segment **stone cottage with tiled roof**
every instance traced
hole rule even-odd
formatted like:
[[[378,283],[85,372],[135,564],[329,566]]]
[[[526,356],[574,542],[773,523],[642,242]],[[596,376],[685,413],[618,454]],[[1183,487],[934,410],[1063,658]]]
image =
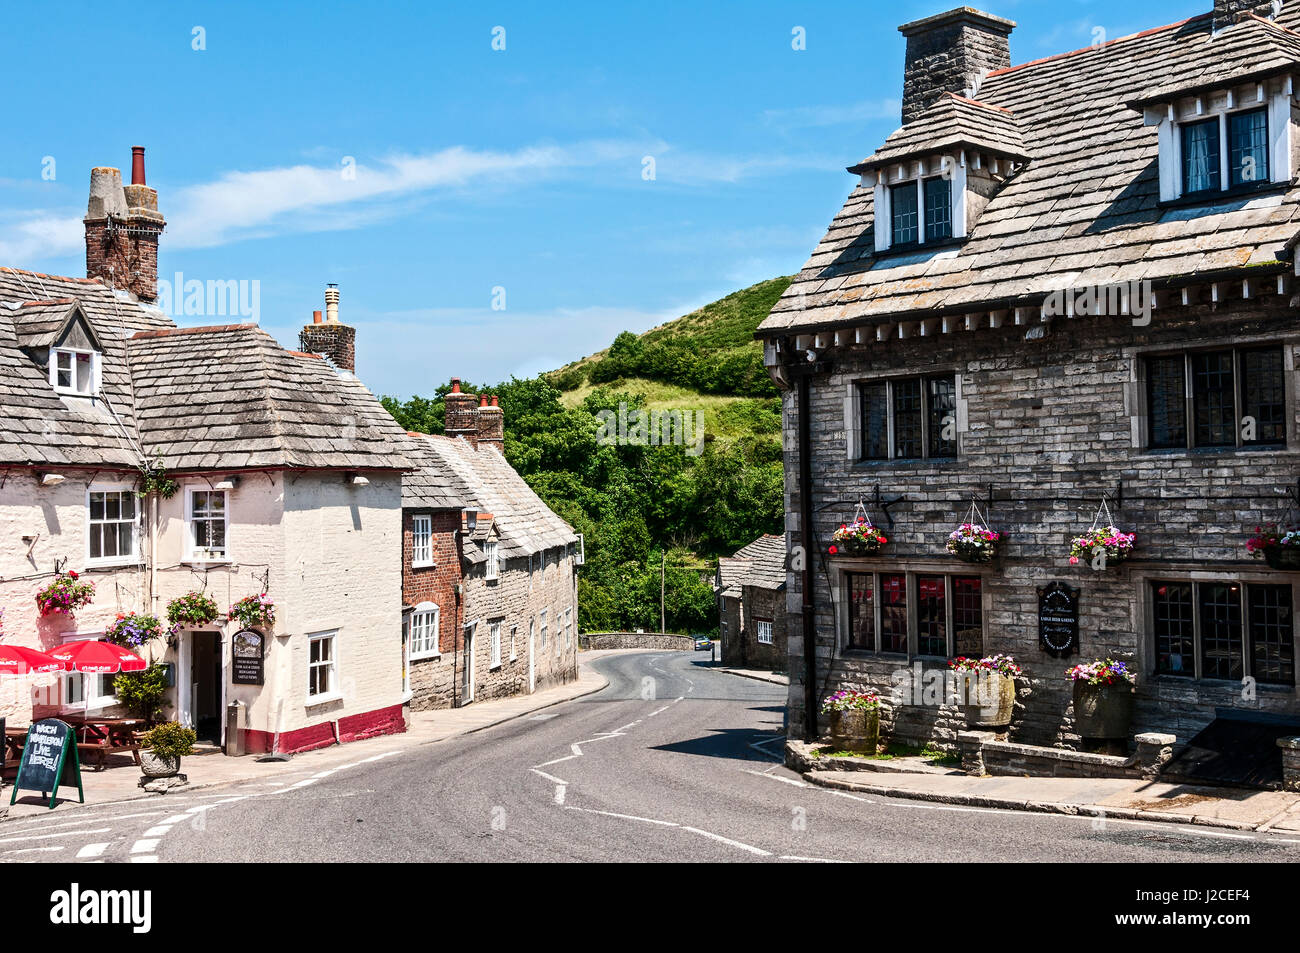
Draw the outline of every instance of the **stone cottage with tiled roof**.
[[[577,678],[577,603],[576,570],[583,558],[582,541],[569,525],[552,512],[503,457],[504,414],[496,399],[463,392],[457,379],[446,397],[446,435],[411,434],[416,469],[406,477],[403,488],[403,602],[407,683],[412,710],[462,706],[477,700],[528,693]]]
[[[784,536],[764,535],[729,557],[719,558],[715,584],[719,614],[719,633],[724,664],[773,669],[785,671],[788,665],[785,601],[786,575],[786,544]]]
[[[404,728],[401,669],[399,552],[402,472],[411,468],[404,434],[360,382],[318,355],[286,351],[254,323],[181,328],[157,305],[156,245],[164,224],[154,191],[144,184],[143,150],[137,150],[132,185],[123,186],[117,169],[94,169],[86,225],[88,279],[56,276],[0,267],[0,528],[8,535],[0,551],[0,594],[4,640],[49,651],[71,640],[101,637],[119,613],[150,613],[165,621],[170,600],[196,590],[214,598],[220,617],[143,645],[142,655],[172,667],[166,714],[196,727],[204,740],[244,745],[247,750],[300,750]],[[72,675],[38,684],[7,678],[3,712],[13,725],[38,714],[79,710],[101,715],[118,711],[110,675]],[[94,601],[74,614],[39,617],[35,594],[69,569],[95,584]],[[234,665],[231,640],[243,627],[225,615],[233,602],[263,592],[276,604],[276,620],[240,641],[243,650],[260,644],[258,658]],[[224,738],[228,704],[245,705],[241,737]],[[146,492],[146,474],[175,482],[174,493]]]
[[[1030,63],[1011,65],[1012,22],[965,7],[905,25],[904,125],[873,155],[849,168],[858,182],[819,245],[759,330],[769,371],[784,390],[790,576],[791,728],[815,735],[819,700],[841,686],[873,687],[887,694],[958,655],[1010,653],[1025,667],[1012,737],[1036,743],[1082,746],[1065,669],[1083,660],[1119,658],[1137,670],[1135,730],[1165,730],[1185,740],[1217,717],[1297,717],[1297,575],[1251,557],[1244,544],[1260,524],[1300,522],[1297,288],[1300,5],[1218,0],[1191,19]],[[889,716],[899,736],[952,741],[965,723],[959,708],[893,705]],[[973,511],[1003,535],[995,562],[970,564],[947,554],[947,538]],[[831,536],[861,505],[890,541],[871,557],[829,552]],[[1127,560],[1070,559],[1071,539],[1108,524],[1137,537]]]

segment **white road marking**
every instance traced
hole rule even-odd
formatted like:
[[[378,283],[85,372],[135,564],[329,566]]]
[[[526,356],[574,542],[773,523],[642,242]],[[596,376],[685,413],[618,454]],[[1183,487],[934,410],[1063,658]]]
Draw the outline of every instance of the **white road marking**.
[[[787,778],[774,775],[764,772],[757,771],[750,769],[742,769],[743,772],[761,777],[765,777],[774,780],[793,786],[803,788],[811,786],[801,780]]]
[[[22,854],[36,852],[56,852],[65,849],[61,846],[51,846],[47,847],[41,847],[25,848],[2,852],[6,854]]]
[[[18,822],[3,825],[5,829],[12,829],[15,833],[19,833],[34,829],[46,831],[58,828],[83,826],[89,824],[102,823],[109,820],[123,820],[144,817],[151,817],[164,812],[160,811],[146,812],[122,815],[98,813],[76,820],[71,820],[55,824],[38,823],[21,826],[17,826]]]
[[[563,785],[567,787],[569,783],[563,780],[539,770],[538,768],[531,768],[530,770],[547,780],[553,783]]]
[[[759,856],[772,856],[770,852],[711,832],[688,826],[684,826],[682,829],[721,843],[738,848]]]
[[[42,840],[59,837],[80,836],[111,831],[112,827],[103,827],[89,830],[77,830],[46,834],[31,835],[0,839],[0,844],[14,843],[24,841]]]
[[[812,863],[841,864],[845,864],[850,863],[850,861],[822,858],[815,858],[790,855],[783,855],[777,859],[785,861]]]
[[[145,854],[155,849],[160,840],[159,839],[141,839],[136,841],[130,849],[130,853],[134,855],[139,854]]]
[[[130,859],[132,863],[157,863],[159,860],[157,856],[151,856],[132,856]]]
[[[677,823],[619,813],[565,805],[566,809],[616,818],[667,827],[681,827]]]
[[[150,828],[143,833],[142,837],[161,837],[170,831],[172,825],[159,825]]]
[[[76,855],[77,858],[92,858],[101,856],[109,846],[109,842],[103,842],[101,843],[94,843],[83,846]]]

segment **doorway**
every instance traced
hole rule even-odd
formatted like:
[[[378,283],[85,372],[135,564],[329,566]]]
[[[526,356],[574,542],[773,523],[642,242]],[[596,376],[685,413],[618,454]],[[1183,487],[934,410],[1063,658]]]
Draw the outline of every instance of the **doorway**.
[[[528,690],[531,695],[535,690],[535,647],[536,625],[535,620],[530,620],[528,642]]]
[[[188,688],[188,706],[182,704],[182,720],[189,720],[200,741],[216,744],[221,744],[223,727],[222,710],[223,705],[222,650],[220,632],[191,632],[184,638],[188,644],[188,665],[179,665],[183,689]]]
[[[464,652],[465,658],[463,670],[462,705],[468,705],[474,701],[474,675],[475,627],[472,623],[464,627]]]

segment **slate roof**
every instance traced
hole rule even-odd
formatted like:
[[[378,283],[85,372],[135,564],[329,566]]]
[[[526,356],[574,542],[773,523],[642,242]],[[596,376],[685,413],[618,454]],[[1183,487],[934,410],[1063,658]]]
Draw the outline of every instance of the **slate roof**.
[[[475,448],[466,438],[412,434],[409,440],[416,446],[409,452],[420,466],[403,480],[403,508],[472,509],[492,515],[502,557],[514,558],[576,543],[578,537],[571,527],[547,507],[527,483],[493,446]],[[488,538],[485,532],[474,536],[480,544]]]
[[[165,313],[94,281],[0,267],[0,465],[97,466],[130,470],[161,457],[167,470],[315,467],[347,469],[404,469],[412,464],[403,456],[404,434],[375,398],[354,377],[340,374],[326,361],[284,350],[255,325],[179,330]],[[52,390],[45,372],[22,347],[47,347],[75,313],[79,310],[102,349],[102,386],[96,399],[62,396]]]
[[[1040,303],[1047,293],[1065,287],[1144,280],[1171,287],[1250,266],[1265,266],[1254,275],[1282,269],[1277,256],[1300,228],[1300,188],[1257,196],[1228,198],[1216,206],[1162,207],[1159,202],[1157,130],[1129,105],[1151,90],[1217,79],[1216,69],[1236,68],[1224,52],[1251,50],[1249,64],[1284,62],[1300,69],[1300,3],[1289,0],[1276,24],[1249,17],[1212,35],[1210,15],[1115,40],[1103,45],[990,73],[977,93],[982,103],[1011,111],[1032,159],[995,194],[960,247],[919,253],[876,256],[872,187],[858,184],[809,260],[758,330],[759,337],[892,321],[904,316],[929,317]]]
[[[725,595],[739,595],[741,587],[749,586],[776,591],[782,589],[786,582],[786,546],[784,538],[778,535],[764,535],[746,546],[730,557],[723,557],[719,559],[717,588]]]
[[[1029,158],[1018,121],[1009,110],[946,92],[919,117],[890,136],[880,150],[848,171],[859,173],[942,151],[973,147],[1017,162]]]

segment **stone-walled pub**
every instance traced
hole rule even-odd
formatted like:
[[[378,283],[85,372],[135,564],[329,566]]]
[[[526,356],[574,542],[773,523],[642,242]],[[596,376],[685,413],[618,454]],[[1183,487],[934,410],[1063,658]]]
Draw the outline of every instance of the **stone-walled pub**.
[[[1110,656],[1137,670],[1135,731],[1164,731],[1186,739],[1226,712],[1296,717],[1297,574],[1252,557],[1245,544],[1261,525],[1300,522],[1295,245],[1300,241],[1300,189],[1296,188],[1300,2],[1273,6],[1218,0],[1202,16],[1034,62],[1011,65],[1012,21],[964,8],[908,24],[902,128],[850,171],[859,182],[800,274],[759,329],[769,370],[783,389],[786,462],[791,737],[814,732],[820,699],[844,685],[890,692],[904,670],[945,668],[951,657],[1009,653],[1024,667],[1011,738],[1033,744],[1078,746],[1067,667]],[[915,705],[891,707],[895,735],[952,742],[965,723],[955,707]],[[960,563],[944,546],[973,504],[1002,539],[999,557],[987,564]],[[1077,637],[1065,652],[1048,649],[1040,623],[1040,593],[1055,584],[1077,593]],[[1129,559],[1104,565],[1070,559],[1070,541],[1100,521],[1137,537]],[[830,552],[832,535],[860,506],[890,541],[870,558]]]

